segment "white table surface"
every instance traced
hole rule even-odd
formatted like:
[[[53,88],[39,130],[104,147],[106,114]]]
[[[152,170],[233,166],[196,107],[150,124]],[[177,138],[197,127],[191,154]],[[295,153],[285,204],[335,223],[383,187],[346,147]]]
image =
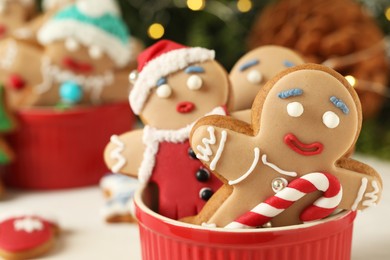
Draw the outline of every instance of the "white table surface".
[[[63,230],[54,250],[40,259],[70,260],[98,260],[115,259],[140,260],[141,256],[137,225],[133,224],[107,224],[100,218],[99,209],[103,204],[104,200],[99,188],[95,187],[75,189],[62,191],[44,192],[19,191],[9,190],[6,199],[0,202],[0,213],[10,210],[18,210],[22,209],[53,216],[57,218]],[[380,204],[359,214],[355,222],[352,260],[390,260],[390,162],[386,162],[373,158],[357,156],[358,159],[373,166],[382,175],[384,183],[384,190],[382,200]]]

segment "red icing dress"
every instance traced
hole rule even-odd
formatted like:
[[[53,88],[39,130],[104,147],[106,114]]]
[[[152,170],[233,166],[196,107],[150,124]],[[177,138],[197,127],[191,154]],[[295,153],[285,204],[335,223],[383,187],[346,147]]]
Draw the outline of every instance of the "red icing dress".
[[[140,182],[151,182],[157,184],[159,197],[158,200],[158,213],[167,217],[174,219],[178,219],[197,214],[201,210],[205,203],[211,196],[222,184],[196,157],[189,144],[188,136],[192,126],[188,126],[179,130],[159,130],[146,126],[144,129],[144,141],[146,148],[143,161],[140,168],[139,175]],[[222,106],[219,111],[212,114],[226,114]]]

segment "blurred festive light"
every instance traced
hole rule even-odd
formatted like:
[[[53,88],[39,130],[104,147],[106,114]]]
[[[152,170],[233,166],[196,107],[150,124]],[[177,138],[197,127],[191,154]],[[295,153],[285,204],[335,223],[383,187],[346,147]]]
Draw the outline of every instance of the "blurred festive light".
[[[388,21],[389,20],[390,22],[390,7],[388,7],[385,12],[385,15]]]
[[[345,75],[345,78],[349,83],[353,88],[356,84],[356,79],[355,77],[351,75],[347,75],[346,77]]]
[[[187,0],[187,7],[192,10],[194,11],[198,11],[204,9],[205,5],[205,0]]]
[[[155,39],[159,39],[164,35],[165,31],[165,30],[162,24],[158,23],[153,23],[153,24],[149,26],[148,30],[148,34],[150,38]]]
[[[250,0],[238,0],[237,5],[237,9],[241,12],[247,12],[251,10],[252,8],[252,1]]]

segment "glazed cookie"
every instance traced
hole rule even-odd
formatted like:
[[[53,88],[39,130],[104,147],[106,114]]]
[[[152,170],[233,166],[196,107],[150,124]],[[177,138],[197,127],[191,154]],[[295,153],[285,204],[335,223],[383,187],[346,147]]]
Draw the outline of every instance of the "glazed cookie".
[[[137,177],[141,183],[148,183],[154,187],[158,198],[158,210],[160,214],[175,219],[191,216],[199,212],[204,204],[221,185],[222,183],[209,172],[196,157],[189,145],[188,137],[192,126],[197,119],[207,114],[227,114],[224,105],[228,103],[229,93],[229,82],[227,74],[223,67],[214,60],[214,51],[198,47],[187,47],[168,40],[162,40],[145,50],[138,58],[138,76],[132,74],[134,85],[130,95],[130,104],[134,113],[140,116],[145,125],[143,129],[129,132],[119,136],[112,136],[104,154],[106,163],[112,172],[118,172]]]
[[[265,85],[265,83],[278,73],[287,68],[302,64],[304,63],[303,59],[295,52],[287,48],[279,46],[268,45],[257,48],[249,52],[239,59],[232,69],[229,76],[232,85],[233,97],[233,111],[237,111],[251,108],[253,102],[260,88]]]
[[[35,0],[0,0],[0,39],[3,39],[12,34],[14,30],[24,25],[28,20],[32,18],[33,14],[35,14]]]
[[[361,210],[374,205],[379,201],[382,189],[382,181],[378,173],[367,165],[347,157],[354,145],[360,132],[362,118],[360,104],[356,93],[343,76],[324,66],[312,64],[305,64],[288,69],[279,74],[268,82],[257,95],[252,107],[252,125],[231,118],[216,116],[202,118],[194,127],[191,134],[191,144],[198,158],[219,177],[226,180],[226,184],[234,188],[232,193],[208,220],[207,224],[215,225],[219,227],[260,227],[264,225],[281,226],[290,225],[323,218],[337,210]]]
[[[52,221],[36,215],[28,215],[20,215],[11,217],[3,218],[0,223],[0,254],[3,258],[12,260],[36,258],[50,250],[54,245],[56,236],[59,231],[58,225]]]
[[[136,221],[134,215],[133,197],[136,190],[139,186],[139,181],[136,179],[125,175],[115,174],[110,174],[103,177],[100,182],[100,186],[103,192],[104,196],[108,199],[105,204],[101,209],[101,215],[108,223],[129,222],[131,223]]]

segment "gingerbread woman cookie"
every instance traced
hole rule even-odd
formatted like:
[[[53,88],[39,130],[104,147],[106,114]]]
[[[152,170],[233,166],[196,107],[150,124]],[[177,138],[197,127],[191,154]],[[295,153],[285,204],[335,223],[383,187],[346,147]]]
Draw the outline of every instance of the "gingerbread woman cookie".
[[[227,114],[224,105],[228,103],[229,93],[229,84],[228,75],[221,65],[214,60],[214,51],[198,47],[187,47],[168,40],[162,40],[145,50],[138,58],[138,76],[132,78],[136,80],[130,95],[130,104],[134,113],[140,116],[145,125],[143,129],[129,132],[119,136],[113,136],[105,151],[105,161],[111,171],[127,174],[138,178],[141,183],[149,183],[155,187],[158,200],[158,210],[160,214],[174,219],[178,219],[196,214],[222,183],[209,172],[196,157],[189,145],[188,137],[192,126],[198,118],[207,114]]]
[[[55,222],[36,215],[27,214],[25,215],[19,215],[5,218],[4,217],[0,223],[0,255],[6,259],[14,260],[35,258],[49,251],[54,245],[56,236],[59,231],[59,227]]]
[[[193,129],[191,135],[191,145],[198,157],[219,177],[226,180],[227,184],[233,187],[233,192],[206,222],[219,227],[260,227],[264,225],[281,226],[295,224],[326,217],[337,209],[352,210],[362,210],[379,202],[382,189],[382,182],[378,173],[368,166],[347,157],[358,137],[362,120],[360,104],[356,93],[343,76],[324,66],[312,64],[304,64],[285,70],[271,80],[261,89],[252,106],[252,125],[231,118],[212,116],[200,119]]]
[[[236,62],[229,75],[231,81],[233,94],[233,111],[237,111],[251,108],[253,102],[260,88],[265,85],[266,82],[278,73],[287,68],[302,64],[304,63],[303,59],[295,52],[287,48],[274,45],[266,45],[257,48],[247,53]]]
[[[3,39],[10,35],[12,35],[13,31],[22,26],[29,20],[30,20],[35,13],[35,0],[0,0],[0,39]]]

